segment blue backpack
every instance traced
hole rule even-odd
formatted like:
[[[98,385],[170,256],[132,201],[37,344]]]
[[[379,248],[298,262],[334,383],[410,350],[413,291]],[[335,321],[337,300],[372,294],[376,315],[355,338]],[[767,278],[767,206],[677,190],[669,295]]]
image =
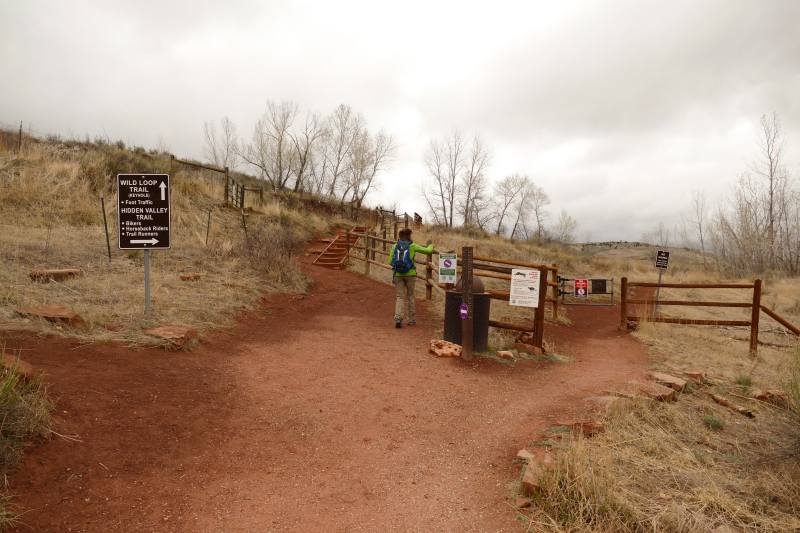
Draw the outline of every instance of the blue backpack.
[[[392,263],[393,272],[399,274],[405,274],[414,268],[414,265],[411,259],[410,250],[410,242],[403,240],[397,242],[395,249],[395,254]]]

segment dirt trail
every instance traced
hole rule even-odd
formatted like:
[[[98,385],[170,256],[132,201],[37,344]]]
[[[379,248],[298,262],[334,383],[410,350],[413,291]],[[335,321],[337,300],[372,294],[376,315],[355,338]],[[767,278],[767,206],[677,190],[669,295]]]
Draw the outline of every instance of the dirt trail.
[[[80,443],[57,439],[30,450],[21,469],[12,477],[10,490],[26,513],[19,531],[234,532],[522,531],[506,499],[505,484],[521,472],[514,455],[555,419],[587,407],[584,398],[612,385],[645,374],[646,350],[632,338],[617,331],[618,308],[570,308],[573,327],[546,325],[545,336],[559,352],[576,358],[573,363],[519,362],[512,365],[481,357],[470,362],[432,357],[426,350],[434,328],[426,323],[425,302],[418,302],[421,326],[393,328],[394,288],[347,272],[326,270],[306,263],[304,267],[316,281],[308,296],[283,295],[266,301],[233,329],[213,333],[193,353],[169,353],[156,349],[134,351],[115,345],[78,345],[75,341],[6,334],[6,348],[23,348],[23,358],[46,372],[46,382],[57,401],[58,431],[79,437]]]

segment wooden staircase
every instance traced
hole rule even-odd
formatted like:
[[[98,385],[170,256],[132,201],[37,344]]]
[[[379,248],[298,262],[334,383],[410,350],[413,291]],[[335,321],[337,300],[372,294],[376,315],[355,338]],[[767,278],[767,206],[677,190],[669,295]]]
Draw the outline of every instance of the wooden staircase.
[[[324,267],[334,269],[341,269],[343,261],[346,257],[347,244],[346,241],[347,237],[346,228],[334,228],[334,235],[328,238],[319,239],[322,242],[330,241],[328,245],[318,256],[312,263]],[[351,232],[362,234],[373,229],[369,227],[356,227],[351,229]],[[353,246],[363,238],[350,235],[350,245]]]

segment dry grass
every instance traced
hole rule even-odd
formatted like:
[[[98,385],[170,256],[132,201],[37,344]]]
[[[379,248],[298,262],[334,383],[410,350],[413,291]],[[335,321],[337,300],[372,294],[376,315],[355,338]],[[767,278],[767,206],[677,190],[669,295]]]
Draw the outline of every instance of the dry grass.
[[[232,325],[236,314],[251,308],[257,300],[273,292],[303,291],[308,282],[285,252],[287,246],[297,245],[328,226],[329,221],[305,210],[287,208],[269,194],[262,203],[255,194],[246,196],[247,222],[253,238],[245,239],[241,212],[221,207],[223,184],[213,173],[192,171],[176,165],[171,174],[172,204],[172,249],[150,253],[151,315],[144,316],[144,277],[142,252],[117,250],[114,180],[117,172],[170,172],[169,159],[163,154],[137,154],[115,146],[40,142],[28,144],[21,156],[10,150],[0,151],[0,274],[0,313],[2,329],[27,329],[49,334],[79,338],[85,342],[121,341],[131,345],[160,343],[141,330],[165,324],[193,325],[202,331]],[[55,303],[63,304],[79,313],[91,325],[88,333],[42,320],[21,318],[12,311],[18,307],[30,307]],[[47,268],[80,268],[85,276],[61,283],[33,284],[27,276],[29,271]],[[111,261],[107,254],[100,197],[103,192],[111,242]],[[281,239],[280,253],[264,254],[264,246],[269,239]],[[200,282],[181,282],[180,273],[200,272]],[[257,260],[259,256],[270,260],[268,265]]]

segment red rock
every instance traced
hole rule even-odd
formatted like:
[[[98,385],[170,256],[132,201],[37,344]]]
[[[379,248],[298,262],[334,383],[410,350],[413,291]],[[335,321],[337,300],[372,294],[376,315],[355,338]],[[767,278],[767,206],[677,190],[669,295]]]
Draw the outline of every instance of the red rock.
[[[676,390],[651,382],[640,382],[632,380],[619,389],[610,391],[604,391],[605,394],[627,398],[647,398],[662,401],[671,401],[676,399]]]
[[[533,454],[526,467],[521,486],[522,492],[528,496],[536,494],[541,495],[551,490],[554,482],[552,474],[555,468],[554,456],[551,452],[544,449],[538,449]]]
[[[49,320],[55,322],[63,323],[75,328],[88,331],[89,327],[85,320],[75,312],[60,304],[53,304],[44,306],[32,307],[26,307],[15,309],[14,312],[19,315],[28,317],[33,316],[38,316]]]
[[[197,281],[200,279],[201,275],[198,273],[192,273],[190,274],[186,274],[180,275],[180,277],[182,281]]]
[[[521,343],[516,343],[511,347],[521,352],[537,355],[542,355],[542,349],[529,344]]]
[[[610,396],[590,397],[585,399],[588,401],[592,401],[598,403],[607,412],[613,411],[622,407],[623,407],[627,400],[626,398],[618,396]]]
[[[604,433],[604,428],[603,424],[600,420],[590,419],[583,420],[559,421],[556,422],[557,426],[565,426],[569,428],[574,435],[592,436],[597,433]]]
[[[517,454],[517,458],[528,460],[532,459],[534,456],[532,453],[525,449],[521,449]]]
[[[199,334],[196,328],[189,326],[164,326],[147,330],[146,329],[145,333],[165,339],[171,342],[172,346],[175,348],[181,348],[185,346],[193,339],[198,338]]]
[[[651,372],[650,375],[655,381],[663,385],[671,388],[679,392],[682,392],[686,385],[686,381],[680,378],[674,377],[663,373],[657,372]]]
[[[500,350],[496,352],[497,356],[502,358],[511,359],[515,359],[513,352],[505,350]]]
[[[687,371],[683,373],[687,377],[698,384],[702,384],[702,383],[705,378],[704,373],[700,372]]]
[[[441,357],[461,357],[462,347],[459,345],[442,340],[431,340],[430,343],[429,351]]]
[[[25,381],[30,381],[37,377],[38,373],[32,365],[10,354],[2,354],[2,361],[1,363],[5,368],[10,370],[16,366],[17,372],[22,375]]]
[[[523,498],[517,498],[515,504],[515,508],[525,508],[530,507],[531,503],[529,499]]]
[[[29,272],[29,276],[32,281],[44,282],[53,281],[60,282],[75,277],[83,276],[83,271],[76,269],[49,269],[47,270],[37,270]]]
[[[789,398],[787,393],[781,390],[762,390],[753,392],[753,397],[757,400],[773,404],[780,407],[787,408],[789,407]]]
[[[516,341],[518,343],[528,344],[532,344],[533,342],[533,333],[531,332],[522,332],[517,336]]]

